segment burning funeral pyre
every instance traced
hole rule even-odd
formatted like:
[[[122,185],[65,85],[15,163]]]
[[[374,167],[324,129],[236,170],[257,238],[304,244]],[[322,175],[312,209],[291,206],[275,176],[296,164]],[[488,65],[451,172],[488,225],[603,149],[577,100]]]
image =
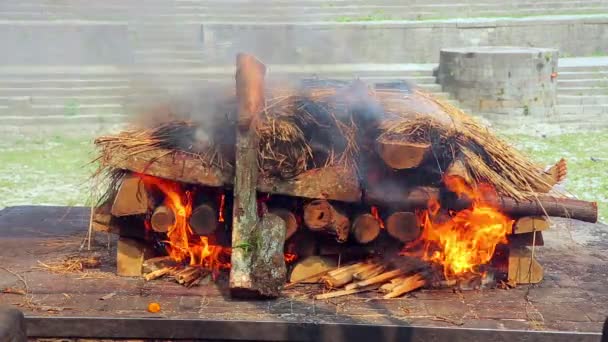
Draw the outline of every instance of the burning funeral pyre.
[[[298,85],[270,84],[265,81],[265,66],[252,56],[243,54],[237,56],[236,91],[229,89],[193,117],[202,117],[206,120],[187,120],[167,107],[164,121],[138,126],[117,135],[100,137],[95,141],[100,153],[98,175],[105,177],[107,188],[92,216],[95,229],[118,234],[117,274],[147,278],[171,277],[189,287],[208,276],[215,279],[229,274],[229,286],[232,294],[277,297],[286,283],[324,283],[329,291],[316,297],[325,298],[379,289],[389,299],[421,287],[450,286],[473,288],[504,282],[510,285],[541,282],[544,272],[532,254],[535,246],[543,246],[542,231],[549,227],[548,216],[570,217],[591,222],[597,221],[597,204],[568,198],[552,189],[567,174],[564,160],[546,170],[532,162],[460,110],[404,84],[371,84],[303,79]]]

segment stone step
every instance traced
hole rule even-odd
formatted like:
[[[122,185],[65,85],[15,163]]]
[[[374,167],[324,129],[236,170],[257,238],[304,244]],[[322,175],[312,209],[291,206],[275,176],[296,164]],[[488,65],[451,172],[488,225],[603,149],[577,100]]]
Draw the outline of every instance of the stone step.
[[[557,109],[558,113],[563,114],[578,114],[582,115],[593,114],[608,114],[608,105],[596,104],[592,104],[588,105],[558,105],[556,109]]]
[[[64,78],[48,79],[43,79],[27,78],[29,79],[4,78],[0,76],[0,87],[5,88],[35,88],[39,87],[52,88],[76,88],[83,87],[87,88],[92,87],[119,87],[128,85],[130,79],[126,78],[89,79],[68,79]]]
[[[608,105],[608,94],[606,95],[585,95],[581,96],[575,95],[559,95],[557,99],[557,103],[561,105],[581,105],[604,104]]]
[[[65,116],[67,117],[80,115],[101,116],[119,114],[125,114],[126,110],[122,104],[107,104],[85,105],[73,105],[39,105],[17,106],[5,107],[0,110],[0,116]]]
[[[608,95],[608,89],[601,87],[559,87],[557,91],[559,95],[577,95],[581,96],[590,95]]]
[[[121,95],[109,96],[97,96],[93,95],[94,96],[22,96],[18,97],[4,96],[0,96],[0,105],[7,106],[12,106],[24,104],[35,105],[48,106],[65,105],[70,106],[75,104],[82,105],[96,105],[116,103],[125,103],[126,97]]]
[[[66,116],[62,115],[42,116],[18,116],[10,115],[4,116],[0,115],[0,117],[4,126],[26,126],[63,125],[84,124],[107,125],[122,124],[128,122],[128,116],[123,114],[107,114],[102,116],[96,115],[82,115]]]
[[[76,87],[72,88],[54,87],[0,87],[0,96],[52,96],[54,95],[61,96],[105,95],[103,96],[112,95],[124,95],[133,90],[128,86],[116,86],[112,87]]]
[[[569,88],[570,87],[595,87],[608,88],[608,78],[593,78],[589,79],[580,79],[558,80],[558,88],[563,87]]]
[[[584,72],[589,73],[604,72],[608,72],[608,65],[590,65],[588,66],[559,66],[558,69],[558,79],[560,74],[564,72]]]
[[[584,79],[608,79],[608,68],[604,71],[587,72],[585,71],[564,71],[566,72],[558,71],[558,82],[563,80]]]

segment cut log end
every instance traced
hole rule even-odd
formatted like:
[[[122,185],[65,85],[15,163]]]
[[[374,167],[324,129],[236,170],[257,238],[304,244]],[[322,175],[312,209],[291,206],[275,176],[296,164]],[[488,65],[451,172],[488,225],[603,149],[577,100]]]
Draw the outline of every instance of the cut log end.
[[[295,234],[298,229],[298,223],[295,215],[290,211],[286,209],[282,208],[271,208],[269,212],[280,217],[284,221],[286,228],[286,232],[285,239],[287,240]]]
[[[402,242],[410,242],[415,240],[419,236],[420,232],[420,225],[417,217],[414,213],[408,212],[395,212],[388,217],[386,221],[386,229],[389,235],[398,240]]]
[[[325,231],[335,235],[338,242],[345,242],[348,238],[350,230],[350,222],[349,218],[325,200],[315,200],[304,206],[304,222],[309,229],[315,231]]]
[[[430,144],[422,144],[392,141],[383,141],[377,141],[377,150],[379,155],[388,166],[394,169],[407,169],[417,167],[420,165],[430,148]]]
[[[353,223],[351,231],[353,236],[356,241],[363,244],[368,243],[375,240],[378,236],[380,232],[380,224],[379,220],[372,215],[368,213],[357,216]]]
[[[161,205],[155,209],[152,215],[150,222],[152,229],[157,232],[166,233],[169,229],[169,228],[175,224],[175,216],[172,210],[168,206]]]
[[[218,225],[218,213],[216,209],[213,205],[207,203],[203,203],[205,204],[198,205],[192,212],[189,222],[192,229],[196,234],[205,236],[213,233],[217,229]]]

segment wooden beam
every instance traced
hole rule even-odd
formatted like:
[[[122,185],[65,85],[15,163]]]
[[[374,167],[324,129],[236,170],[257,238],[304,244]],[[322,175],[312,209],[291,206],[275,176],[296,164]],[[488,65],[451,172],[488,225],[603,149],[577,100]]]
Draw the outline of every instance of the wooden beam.
[[[519,284],[535,284],[543,280],[544,272],[542,266],[533,258],[531,250],[527,247],[511,247],[509,252],[508,281],[509,283],[514,285]]]
[[[114,198],[111,210],[111,214],[117,217],[133,215],[144,214],[148,212],[150,208],[150,201],[144,185],[140,178],[131,174],[127,174],[122,178],[120,186]]]
[[[280,180],[261,177],[258,181],[258,190],[265,193],[280,194],[315,199],[324,199],[341,201],[346,202],[359,202],[361,199],[361,191],[358,179],[356,173],[351,169],[340,167],[327,167],[323,168],[309,170],[299,175],[294,180]]]
[[[208,167],[203,164],[201,160],[190,154],[178,151],[159,148],[133,154],[128,149],[116,147],[111,152],[105,153],[101,161],[104,164],[138,173],[143,173],[158,177],[187,183],[198,184],[217,187],[232,183],[231,178],[233,174],[231,169],[221,170],[215,167]]]
[[[530,233],[536,231],[543,231],[549,229],[549,223],[548,218],[541,216],[525,216],[527,217],[522,217],[516,220],[513,227],[513,234],[517,234]]]

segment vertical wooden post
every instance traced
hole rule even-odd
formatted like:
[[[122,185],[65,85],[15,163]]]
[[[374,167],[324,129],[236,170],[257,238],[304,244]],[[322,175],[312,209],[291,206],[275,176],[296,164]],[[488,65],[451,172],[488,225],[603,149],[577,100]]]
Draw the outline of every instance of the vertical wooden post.
[[[238,105],[238,121],[236,136],[233,222],[232,233],[232,249],[230,287],[233,296],[254,296],[277,297],[285,281],[286,269],[282,254],[285,234],[285,223],[275,215],[267,214],[262,220],[258,220],[256,190],[258,174],[258,151],[259,139],[256,128],[265,105],[264,94],[264,79],[266,68],[261,62],[251,55],[239,54],[236,60],[236,90]],[[265,263],[267,267],[260,267]]]

